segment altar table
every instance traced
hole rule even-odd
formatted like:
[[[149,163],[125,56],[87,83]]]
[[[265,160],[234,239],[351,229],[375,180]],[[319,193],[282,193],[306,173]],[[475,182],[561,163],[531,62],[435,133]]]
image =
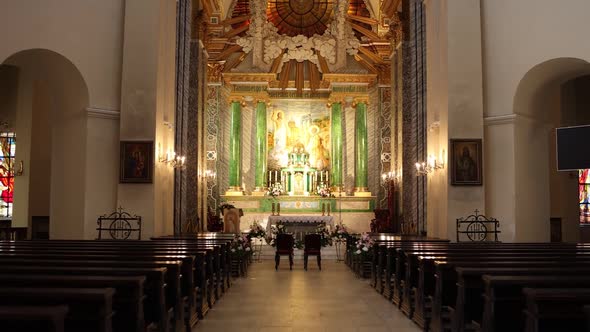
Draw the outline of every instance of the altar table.
[[[319,224],[324,223],[328,226],[332,227],[334,224],[332,216],[303,215],[287,215],[285,216],[269,216],[268,221],[266,228],[267,234],[271,234],[271,226],[277,224],[277,222],[281,222],[288,227],[291,226],[310,226],[317,227]],[[297,239],[301,236],[296,236]]]

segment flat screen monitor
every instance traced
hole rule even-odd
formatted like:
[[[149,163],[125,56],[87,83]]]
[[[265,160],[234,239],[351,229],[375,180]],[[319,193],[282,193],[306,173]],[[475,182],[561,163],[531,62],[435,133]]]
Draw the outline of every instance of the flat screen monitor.
[[[590,169],[590,144],[585,144],[590,138],[590,125],[583,125],[585,126],[564,127],[556,129],[557,166],[557,171],[567,171],[583,169]]]

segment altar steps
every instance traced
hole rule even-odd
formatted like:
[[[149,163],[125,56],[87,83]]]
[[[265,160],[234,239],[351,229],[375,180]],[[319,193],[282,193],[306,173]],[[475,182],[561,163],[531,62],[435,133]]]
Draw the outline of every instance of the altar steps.
[[[264,244],[262,247],[260,258],[262,260],[274,260],[275,256],[276,249],[270,245]],[[337,260],[336,246],[329,246],[322,248],[322,260]],[[294,260],[303,260],[303,249],[299,250],[294,250]],[[315,261],[315,257],[310,258]],[[283,257],[282,260],[286,259],[286,257]]]

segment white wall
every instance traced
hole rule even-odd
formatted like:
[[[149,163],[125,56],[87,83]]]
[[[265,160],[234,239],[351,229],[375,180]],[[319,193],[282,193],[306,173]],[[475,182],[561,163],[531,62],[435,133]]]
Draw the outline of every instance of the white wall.
[[[431,0],[426,2],[427,30],[427,52],[428,84],[427,89],[428,125],[439,122],[439,127],[428,132],[428,154],[445,161],[445,168],[429,175],[427,194],[429,203],[427,217],[429,236],[448,238],[454,240],[456,236],[456,219],[472,214],[476,209],[485,214],[484,191],[485,182],[483,186],[451,186],[449,179],[450,167],[448,157],[450,153],[449,139],[481,139],[483,135],[483,107],[480,14],[479,1],[467,0],[445,0],[435,1]]]
[[[584,72],[581,64],[590,58],[590,44],[579,41],[587,39],[586,34],[590,27],[586,15],[590,10],[590,2],[583,0],[571,0],[566,3],[549,0],[482,0],[482,27],[484,78],[484,111],[486,122],[485,178],[487,182],[486,199],[487,213],[501,220],[503,241],[546,241],[549,237],[549,223],[550,205],[548,192],[549,188],[549,132],[551,128],[548,118],[554,103],[533,103],[542,99],[547,84],[559,84]],[[539,68],[535,67],[551,59],[570,58]],[[523,85],[520,80],[531,74]]]
[[[172,0],[127,0],[126,4],[125,29],[125,43],[124,48],[121,101],[120,140],[153,140],[155,154],[160,146],[163,152],[174,149],[174,132],[165,127],[164,122],[174,123],[175,47],[176,1]],[[171,234],[173,229],[172,201],[173,195],[173,169],[156,161],[154,165],[154,180],[152,184],[118,184],[118,204],[131,213],[142,216],[143,228],[142,238],[148,238],[155,235]]]
[[[121,58],[123,41],[123,30],[124,0],[53,0],[49,1],[31,0],[0,0],[0,63],[13,54],[23,50],[39,48],[52,50],[61,54],[72,62],[80,71],[88,86],[91,106],[114,110],[119,109],[120,97]]]

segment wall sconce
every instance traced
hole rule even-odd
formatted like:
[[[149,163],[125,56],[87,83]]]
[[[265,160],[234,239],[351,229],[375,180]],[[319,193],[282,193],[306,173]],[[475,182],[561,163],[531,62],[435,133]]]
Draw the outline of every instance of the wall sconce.
[[[384,173],[381,175],[381,179],[383,184],[386,184],[394,182],[395,183],[398,179],[398,177],[395,171],[389,171],[391,172]]]
[[[159,162],[165,163],[174,168],[180,168],[184,166],[186,157],[185,156],[177,155],[174,151],[170,152],[171,151],[167,152],[165,156],[160,156],[159,158]]]
[[[214,182],[216,179],[216,172],[212,170],[206,170],[204,175],[207,181],[210,182],[208,181]]]
[[[438,169],[443,169],[444,167],[444,162],[437,160],[435,156],[430,155],[427,160],[427,162],[417,162],[415,165],[417,171],[417,175],[419,176],[423,176],[428,174]]]

